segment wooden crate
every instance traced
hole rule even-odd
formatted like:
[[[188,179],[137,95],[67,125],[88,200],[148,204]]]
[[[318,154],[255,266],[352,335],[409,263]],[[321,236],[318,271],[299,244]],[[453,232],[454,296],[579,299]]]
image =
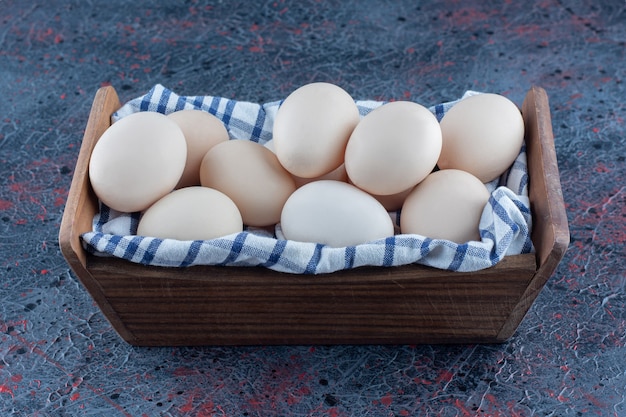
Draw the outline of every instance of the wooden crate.
[[[546,282],[556,269],[570,241],[553,139],[547,92],[538,87],[531,87],[524,101],[522,111],[525,122],[533,223],[532,239],[537,253],[508,256],[494,267],[474,273],[450,272],[417,265],[394,267],[364,267],[322,275],[293,275],[256,267],[195,266],[186,268],[147,267],[119,259],[98,257],[85,253],[79,235],[92,229],[92,220],[98,209],[98,203],[88,178],[89,157],[97,140],[110,125],[110,117],[121,105],[113,87],[103,87],[96,94],[85,132],[59,233],[61,250],[69,265],[120,336],[130,344],[142,346],[211,345],[344,344],[500,343],[511,337]]]

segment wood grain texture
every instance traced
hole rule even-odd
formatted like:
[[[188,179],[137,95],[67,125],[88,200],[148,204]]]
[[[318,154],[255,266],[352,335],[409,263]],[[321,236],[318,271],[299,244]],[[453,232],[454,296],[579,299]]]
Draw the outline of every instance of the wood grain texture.
[[[417,265],[386,268],[365,267],[317,276],[286,274],[259,267],[229,267],[197,266],[186,268],[168,268],[144,266],[117,259],[96,257],[86,254],[80,242],[80,234],[89,230],[98,203],[88,182],[88,159],[95,142],[110,123],[110,115],[120,106],[117,96],[111,86],[98,91],[86,131],[60,232],[61,248],[69,264],[118,333],[129,343],[143,346],[297,344],[397,344],[483,342],[501,342],[511,336],[560,260],[566,247],[567,227],[554,150],[547,97],[542,89],[534,87],[529,91],[524,104],[530,175],[530,199],[535,220],[532,238],[538,253],[509,256],[492,268],[472,273],[450,272]]]
[[[533,222],[532,238],[537,256],[538,270],[501,330],[498,338],[504,340],[511,336],[562,259],[567,249],[570,239],[568,223],[560,181],[560,177],[557,162],[548,97],[544,88],[532,87],[523,102],[522,111],[525,122],[526,140],[530,183],[529,192]]]
[[[92,229],[93,216],[99,211],[97,198],[91,187],[88,172],[91,153],[98,140],[104,132],[111,124],[111,114],[121,106],[117,93],[113,87],[107,86],[99,89],[95,96],[86,127],[69,191],[59,231],[59,242],[61,251],[68,264],[91,295],[111,324],[122,337],[129,342],[133,340],[133,336],[127,331],[123,322],[118,316],[101,290],[97,277],[91,274],[87,269],[87,253],[82,246],[80,235]]]

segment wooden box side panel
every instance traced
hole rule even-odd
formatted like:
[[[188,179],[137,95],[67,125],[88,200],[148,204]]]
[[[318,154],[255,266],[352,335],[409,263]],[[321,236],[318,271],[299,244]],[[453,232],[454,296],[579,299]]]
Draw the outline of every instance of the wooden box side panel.
[[[98,279],[106,297],[135,338],[134,343],[141,345],[187,345],[326,344],[365,344],[496,342],[502,324],[518,301],[535,271],[534,255],[520,255],[506,258],[497,268],[469,274],[461,274],[411,266],[392,268],[362,268],[321,276],[301,276],[251,268],[195,267],[179,270],[131,265],[119,260],[90,259],[89,269]]]
[[[538,268],[535,275],[504,325],[499,335],[499,339],[504,340],[511,336],[560,262],[569,244],[569,229],[561,187],[553,134],[548,97],[544,89],[537,87],[532,87],[525,98],[522,109],[524,115],[529,172],[529,195],[533,222],[532,239],[536,252]]]
[[[91,230],[93,218],[99,209],[98,201],[91,187],[88,173],[90,156],[95,145],[100,137],[111,124],[111,115],[121,106],[118,96],[113,86],[99,88],[94,99],[83,137],[59,231],[59,242],[61,251],[68,264],[88,291],[104,314],[121,336],[127,340],[133,340],[133,336],[129,333],[102,291],[98,281],[87,269],[87,261],[88,255],[82,246],[80,235]]]

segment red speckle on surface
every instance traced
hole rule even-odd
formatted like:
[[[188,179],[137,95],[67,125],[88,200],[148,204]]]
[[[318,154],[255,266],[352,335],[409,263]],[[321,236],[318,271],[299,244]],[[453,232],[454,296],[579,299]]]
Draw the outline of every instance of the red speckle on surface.
[[[10,387],[4,384],[0,385],[0,393],[5,393],[11,395],[12,398],[14,398],[14,394]]]
[[[80,394],[77,392],[73,393],[70,397],[71,402],[72,401],[75,401],[79,399],[80,398]]]
[[[0,210],[7,210],[13,207],[13,203],[9,201],[0,199]]]
[[[449,382],[453,379],[454,375],[455,374],[445,369],[440,371],[439,375],[437,378],[436,383],[441,384],[439,383],[445,382]]]
[[[182,377],[195,375],[199,374],[197,370],[184,367],[178,367],[180,368],[176,368],[173,372],[173,375],[178,377]]]
[[[331,407],[333,408],[328,409],[328,415],[331,417],[339,417],[340,415],[339,410],[335,407]]]
[[[483,23],[490,17],[487,13],[471,8],[459,8],[452,12],[448,12],[439,17],[442,19],[449,19],[451,23],[455,26],[462,26],[475,25],[479,23]]]
[[[467,409],[464,403],[459,399],[455,399],[454,404],[454,405],[461,414],[459,415],[465,417],[469,417],[474,416],[474,413]]]
[[[392,404],[393,400],[391,393],[389,393],[380,399],[380,402],[384,405],[388,407]]]

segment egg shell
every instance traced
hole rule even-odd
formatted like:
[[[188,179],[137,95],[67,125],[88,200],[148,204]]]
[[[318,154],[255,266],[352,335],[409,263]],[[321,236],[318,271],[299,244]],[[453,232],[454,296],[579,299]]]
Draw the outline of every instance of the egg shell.
[[[205,155],[202,161],[200,171],[201,185],[219,190],[230,197],[235,202],[241,213],[245,225],[262,227],[275,224],[279,221],[283,205],[289,196],[296,188],[293,178],[280,164],[277,158],[270,150],[255,142],[234,139],[214,145]]]
[[[466,242],[480,240],[479,227],[480,218],[490,196],[489,192],[486,187],[479,179],[464,171],[452,169],[447,169],[433,172],[414,188],[407,197],[402,207],[400,221],[400,226],[402,234],[418,234],[429,238],[449,240],[456,243],[462,244]]]
[[[467,97],[451,107],[441,121],[441,126],[443,143],[438,165],[442,169],[460,169],[468,172],[479,178],[482,182],[486,183],[497,178],[509,168],[519,154],[524,139],[524,122],[519,108],[510,100],[502,95],[487,93]]]
[[[410,193],[414,187],[408,189],[401,192],[389,195],[371,195],[375,198],[383,205],[387,211],[395,211],[401,209],[402,206],[406,198]]]
[[[200,185],[200,180],[199,173],[202,160],[207,151],[215,144],[229,140],[229,135],[223,122],[213,115],[205,111],[193,109],[184,109],[169,114],[167,117],[176,122],[183,132],[186,140],[187,148],[187,155],[185,167],[182,175],[176,187],[177,188]]]
[[[394,235],[394,227],[390,216],[381,204],[373,197],[354,186],[344,182],[329,180],[320,180],[303,185],[292,194],[284,205],[281,217],[281,228],[285,238],[296,241],[320,243],[335,247],[342,247],[360,244]]]
[[[441,130],[435,116],[425,107],[414,102],[398,101],[385,104],[367,114],[357,125],[349,139],[345,153],[345,163],[347,172],[351,182],[358,187],[372,194],[379,195],[390,195],[400,193],[416,185],[433,170],[441,150]]]
[[[345,164],[341,164],[339,167],[328,173],[318,177],[310,178],[304,178],[296,176],[292,174],[295,184],[298,188],[307,183],[320,180],[335,180],[339,181],[348,182],[348,178],[347,173],[345,169]],[[274,140],[270,140],[263,144],[268,149],[275,153],[274,144]]]
[[[325,180],[334,180],[338,181],[347,182],[348,178],[344,163],[334,170],[326,174],[319,177],[313,178],[304,178],[293,176],[297,188],[301,186],[314,181]]]
[[[144,210],[156,201],[174,189],[184,170],[187,152],[186,142],[182,131],[176,123],[161,113],[153,112],[137,112],[123,118],[111,125],[102,135],[96,144],[91,154],[89,166],[89,178],[95,193],[101,201],[111,208],[121,212],[135,212]]]
[[[182,240],[207,240],[229,235],[243,231],[243,224],[241,215],[235,203],[224,194],[216,190],[199,186],[193,186],[175,190],[160,199],[144,212],[139,222],[137,234],[144,236]]]
[[[359,111],[352,97],[340,87],[329,83],[318,82],[305,85],[297,89],[288,96],[278,109],[273,126],[273,144],[280,163],[293,175],[304,178],[320,177],[339,167],[342,163],[346,144],[352,131],[359,121]]]

